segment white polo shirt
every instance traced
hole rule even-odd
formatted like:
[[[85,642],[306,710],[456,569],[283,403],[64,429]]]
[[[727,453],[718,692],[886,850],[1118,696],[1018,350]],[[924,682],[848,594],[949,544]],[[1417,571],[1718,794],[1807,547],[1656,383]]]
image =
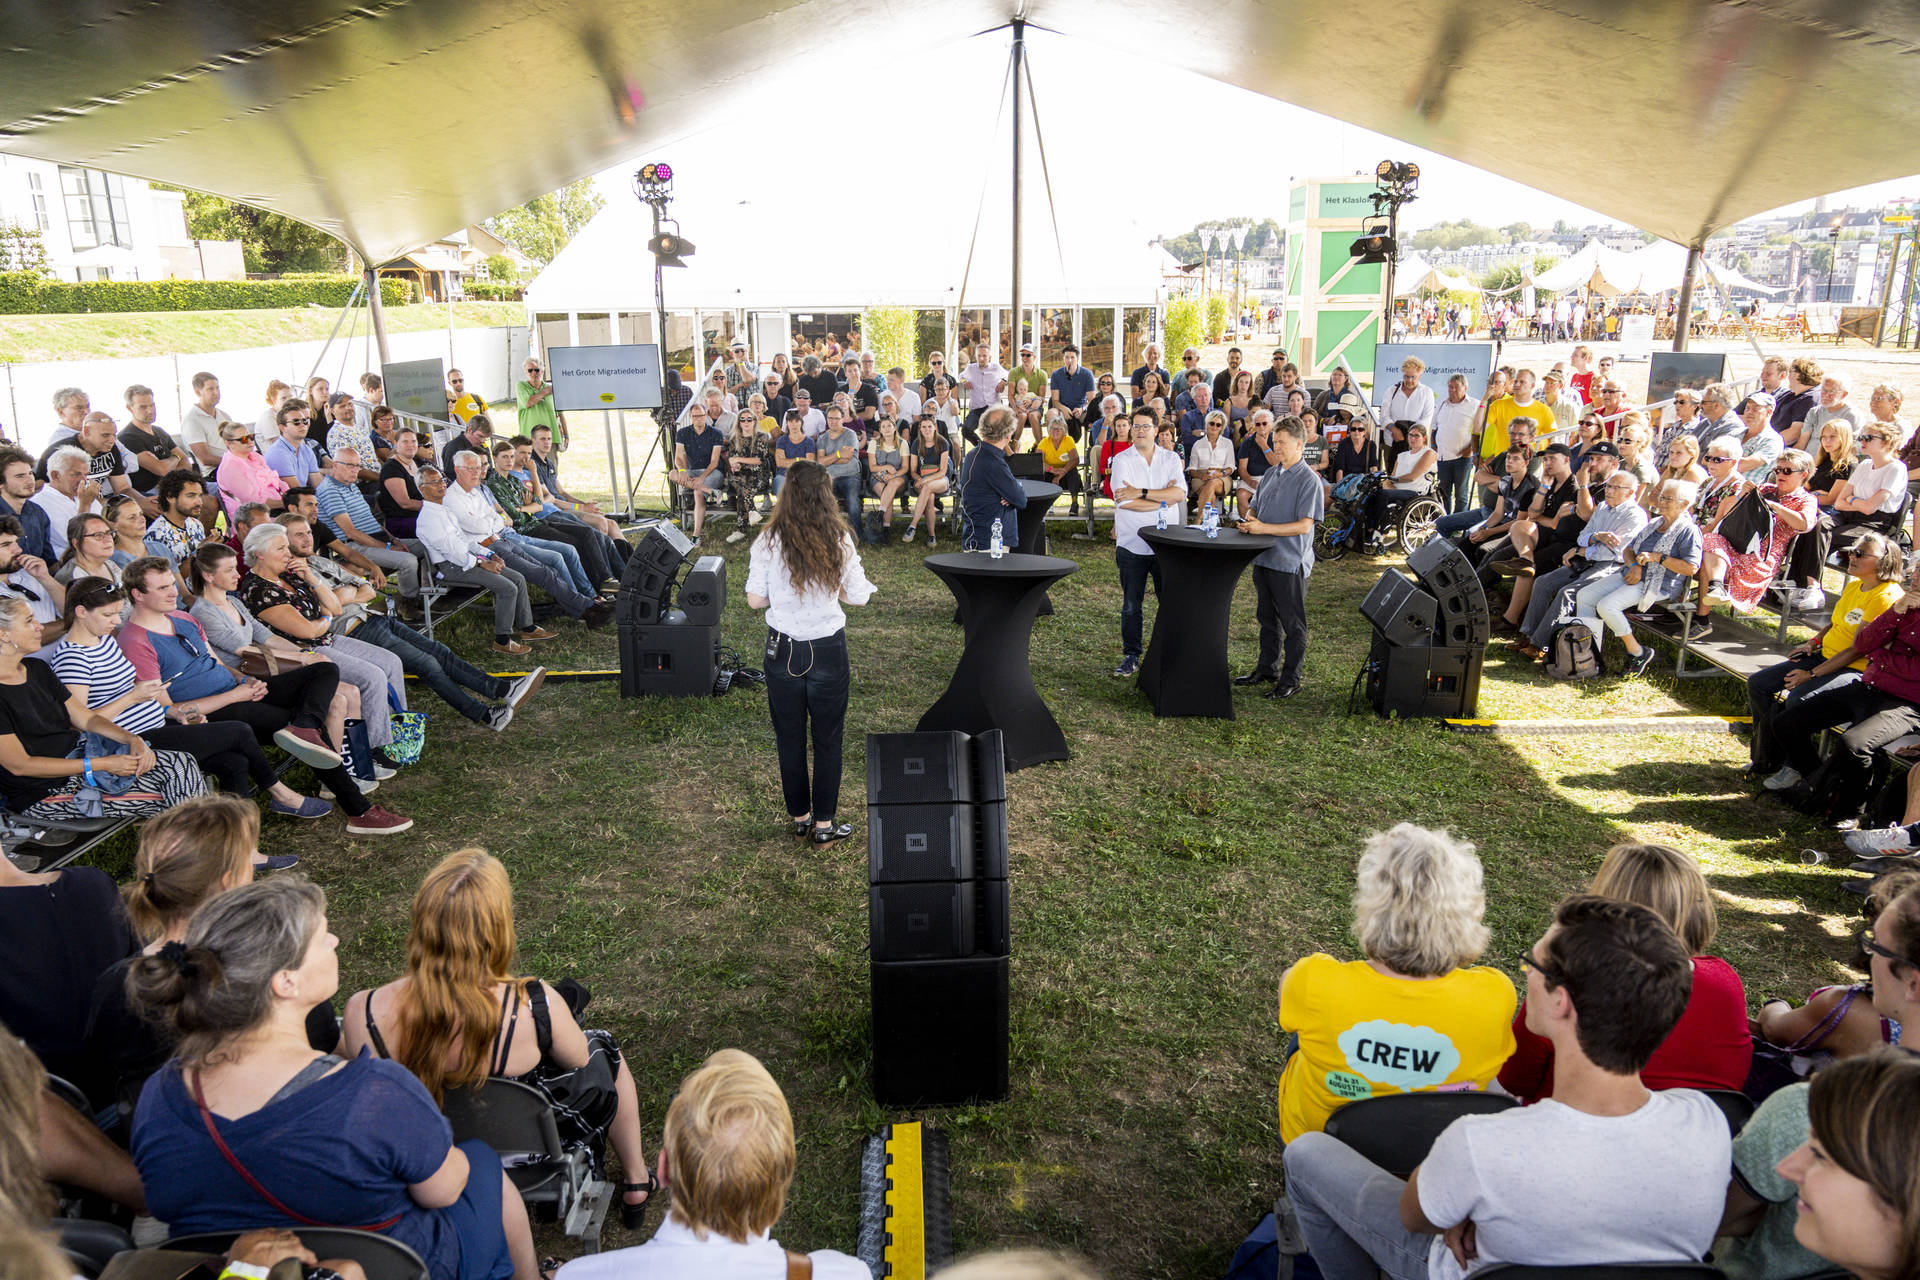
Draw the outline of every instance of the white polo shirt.
[[[1188,491],[1183,462],[1176,451],[1155,447],[1150,463],[1136,445],[1115,454],[1110,465],[1110,476],[1113,489],[1140,488],[1150,491],[1177,487],[1184,496]],[[1151,556],[1155,552],[1139,535],[1141,530],[1158,524],[1157,510],[1137,511],[1117,505],[1113,514],[1117,546],[1138,555]],[[1185,501],[1173,501],[1165,506],[1168,527],[1184,526]]]

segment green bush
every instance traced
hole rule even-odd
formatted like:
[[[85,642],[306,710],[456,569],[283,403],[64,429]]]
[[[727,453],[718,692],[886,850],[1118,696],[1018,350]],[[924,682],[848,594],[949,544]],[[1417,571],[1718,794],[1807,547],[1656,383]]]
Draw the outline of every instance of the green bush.
[[[1229,309],[1228,299],[1222,294],[1214,293],[1206,299],[1206,335],[1211,340],[1219,340],[1223,338]]]
[[[0,272],[0,314],[180,311],[286,308],[309,305],[344,306],[358,281],[355,276],[333,275],[269,281],[189,280],[71,282],[45,279],[29,272]],[[382,302],[393,307],[411,302],[414,292],[411,281],[386,279],[381,282]]]
[[[916,324],[913,312],[902,308],[883,308],[865,311],[861,321],[862,351],[873,353],[877,372],[896,366],[907,369],[920,367],[915,357]]]
[[[1199,347],[1204,346],[1203,319],[1200,304],[1191,297],[1182,296],[1172,299],[1166,306],[1165,339],[1165,359],[1170,365],[1178,363],[1179,354],[1188,346]]]
[[[513,282],[489,280],[485,281],[470,281],[464,283],[464,295],[468,301],[518,301],[524,297],[524,286]]]

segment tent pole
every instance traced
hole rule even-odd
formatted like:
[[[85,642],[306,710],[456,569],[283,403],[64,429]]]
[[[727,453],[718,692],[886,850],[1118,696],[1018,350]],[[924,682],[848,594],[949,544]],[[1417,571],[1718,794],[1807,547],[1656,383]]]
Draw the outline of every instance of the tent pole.
[[[1700,264],[1703,241],[1697,241],[1689,246],[1677,304],[1672,351],[1683,352],[1687,349],[1687,341],[1694,285],[1694,273]]]
[[[1896,234],[1891,240],[1880,308],[1881,314],[1876,329],[1874,344],[1877,348],[1883,346],[1888,326],[1893,289],[1900,256],[1901,237]]]
[[[379,278],[375,269],[370,265],[366,268],[367,292],[371,324],[380,362],[383,366],[390,362],[388,343],[383,306],[380,293]]]
[[[1021,78],[1023,71],[1025,18],[1016,15],[1012,20],[1012,147],[1011,170],[1012,203],[1010,303],[1013,329],[1010,345],[1011,356],[1017,362],[1024,327],[1021,312],[1022,238],[1021,215],[1022,193],[1022,151]]]

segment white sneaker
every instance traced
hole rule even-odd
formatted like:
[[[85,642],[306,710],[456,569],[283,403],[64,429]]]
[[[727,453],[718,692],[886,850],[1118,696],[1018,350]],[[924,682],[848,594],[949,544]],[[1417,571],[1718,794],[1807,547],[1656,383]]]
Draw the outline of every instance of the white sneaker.
[[[763,519],[762,514],[756,509],[750,509],[748,515],[748,523],[749,527],[758,525]]]
[[[1789,595],[1789,607],[1794,610],[1814,611],[1824,608],[1826,604],[1826,597],[1822,588],[1817,586],[1794,589]]]
[[[1785,766],[1764,780],[1763,785],[1766,789],[1774,791],[1783,791],[1793,787],[1802,780],[1802,775],[1791,766]]]
[[[1707,594],[1707,600],[1710,605],[1716,604],[1729,607],[1734,606],[1734,601],[1726,590],[1724,584],[1714,583]]]
[[[1910,834],[1905,826],[1894,825],[1886,828],[1856,830],[1845,835],[1845,845],[1851,851],[1858,854],[1876,854],[1908,849],[1912,843]]]
[[[734,544],[745,539],[746,534],[741,530],[737,529],[726,536],[725,542],[729,544]]]

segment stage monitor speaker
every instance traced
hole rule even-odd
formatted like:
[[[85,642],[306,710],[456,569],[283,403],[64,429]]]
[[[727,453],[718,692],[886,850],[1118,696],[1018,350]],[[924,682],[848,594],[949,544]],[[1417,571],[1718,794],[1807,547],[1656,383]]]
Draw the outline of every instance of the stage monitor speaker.
[[[867,800],[870,805],[965,803],[989,803],[1006,799],[1002,736],[998,730],[972,738],[958,731],[867,735]]]
[[[698,558],[681,583],[678,598],[679,608],[686,613],[689,622],[696,625],[719,624],[726,597],[724,558],[717,554]]]
[[[1446,645],[1485,644],[1491,637],[1491,614],[1484,587],[1471,563],[1454,543],[1436,537],[1423,545],[1407,558],[1407,567],[1419,577],[1421,584],[1437,600],[1439,617],[1439,643]]]
[[[875,962],[871,964],[873,1078],[876,1101],[888,1107],[934,1106],[1005,1100],[1009,1086],[1008,959],[1005,955],[911,962]]]
[[[1007,873],[1007,826],[1005,802],[976,805],[953,803],[916,805],[878,804],[868,806],[868,837],[870,884],[941,880],[1004,879]]]
[[[646,534],[636,546],[629,560],[637,559],[670,572],[678,567],[694,549],[695,543],[672,522],[662,520],[648,526]]]
[[[1412,579],[1396,570],[1389,569],[1384,572],[1360,605],[1360,612],[1391,644],[1413,646],[1431,643],[1438,607],[1434,598]]]
[[[1442,646],[1405,646],[1392,644],[1376,631],[1372,641],[1366,683],[1368,701],[1378,715],[1405,718],[1430,717],[1471,718],[1475,715],[1485,649],[1484,645]]]
[[[671,610],[653,625],[620,624],[621,696],[711,696],[718,676],[718,626],[689,624],[680,610]]]
[[[1045,459],[1037,452],[1031,451],[1015,452],[1008,457],[1009,469],[1016,478],[1022,478],[1039,480],[1045,477]]]

